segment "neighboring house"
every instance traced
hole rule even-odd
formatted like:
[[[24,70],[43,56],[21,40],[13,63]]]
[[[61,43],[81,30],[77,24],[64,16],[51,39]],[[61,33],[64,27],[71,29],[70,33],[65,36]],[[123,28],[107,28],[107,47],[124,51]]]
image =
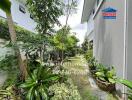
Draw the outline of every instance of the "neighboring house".
[[[32,16],[28,11],[27,7],[25,6],[26,0],[10,0],[12,5],[11,6],[11,12],[14,23],[15,24],[16,24],[21,27],[23,27],[23,28],[32,32],[37,32],[35,31],[36,23],[34,21]],[[4,52],[0,54],[0,57],[4,56],[6,54],[8,50],[8,49],[1,47],[0,48],[0,52]],[[6,19],[6,15],[4,11],[0,10],[0,18],[5,19]],[[2,45],[4,45],[0,42],[0,46]],[[1,41],[3,41],[1,38],[0,41]]]
[[[93,37],[94,51],[94,55],[98,61],[106,65],[111,66],[111,65],[115,66],[117,74],[117,76],[123,78],[127,79],[132,80],[132,36],[132,27],[131,29],[132,23],[132,0],[84,0],[84,6],[82,15],[82,19],[81,21],[82,23],[86,22],[90,19],[91,13],[92,12],[94,12],[93,18],[94,24],[94,28],[93,33],[94,33]],[[123,91],[121,92],[125,92],[125,87],[121,85],[117,85],[117,89]]]
[[[29,13],[25,5],[25,2],[27,1],[23,0],[10,0],[12,5],[11,8],[11,12],[14,23],[15,24],[16,24],[21,27],[22,27],[27,30],[34,32],[36,32],[35,30],[36,24],[33,19],[32,15]],[[0,61],[8,52],[12,53],[13,51],[9,48],[5,47],[5,45],[6,41],[2,39],[0,39]],[[1,86],[3,85],[5,80],[6,80],[7,76],[6,72],[2,72],[4,71],[0,72],[0,86]],[[2,19],[6,19],[6,15],[4,11],[0,10],[0,18]],[[25,57],[23,56],[22,56],[23,58]]]
[[[30,31],[35,32],[36,23],[34,21],[32,16],[28,11],[27,6],[26,8],[24,1],[26,0],[10,0],[12,5],[11,7],[11,11],[13,19],[13,20],[17,25],[26,29]],[[6,18],[6,16],[5,11],[4,13],[1,9],[0,11],[0,16],[4,18]]]

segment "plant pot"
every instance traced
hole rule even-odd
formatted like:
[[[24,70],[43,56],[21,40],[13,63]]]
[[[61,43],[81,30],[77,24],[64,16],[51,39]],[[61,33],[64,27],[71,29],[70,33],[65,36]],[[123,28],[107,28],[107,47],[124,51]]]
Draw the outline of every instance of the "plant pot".
[[[96,78],[96,83],[100,89],[101,89],[105,91],[112,92],[116,90],[115,85],[115,83],[113,84],[106,81],[104,81],[98,78]]]

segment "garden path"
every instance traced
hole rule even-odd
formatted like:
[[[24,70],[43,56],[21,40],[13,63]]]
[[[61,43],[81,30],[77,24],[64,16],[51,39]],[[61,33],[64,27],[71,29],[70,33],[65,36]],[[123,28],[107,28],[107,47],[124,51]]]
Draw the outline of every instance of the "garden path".
[[[116,100],[112,95],[105,92],[99,89],[96,84],[92,77],[90,77],[90,76],[87,63],[83,56],[75,56],[77,57],[73,57],[69,58],[69,61],[64,63],[64,67],[68,70],[70,74],[69,75],[72,79],[75,85],[77,86],[80,93],[82,97],[82,100]]]

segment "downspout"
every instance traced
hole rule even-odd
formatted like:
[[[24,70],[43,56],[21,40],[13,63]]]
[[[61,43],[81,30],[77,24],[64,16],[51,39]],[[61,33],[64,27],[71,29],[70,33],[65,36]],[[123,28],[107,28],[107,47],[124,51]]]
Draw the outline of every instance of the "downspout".
[[[123,61],[124,59],[123,64],[123,79],[127,79],[127,43],[126,45],[127,41],[127,23],[128,11],[127,13],[128,9],[128,3],[127,5],[128,1],[129,0],[124,0],[124,55],[123,59],[124,57]],[[124,100],[126,100],[127,96],[124,94],[128,91],[127,90],[126,86],[123,86],[123,96]]]

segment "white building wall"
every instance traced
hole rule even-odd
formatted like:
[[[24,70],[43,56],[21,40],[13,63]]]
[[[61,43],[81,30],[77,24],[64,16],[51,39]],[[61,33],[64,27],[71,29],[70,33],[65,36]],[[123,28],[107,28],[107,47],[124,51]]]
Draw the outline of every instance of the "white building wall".
[[[95,56],[97,60],[107,66],[115,66],[117,77],[123,78],[124,77],[123,72],[124,74],[123,68],[124,70],[124,15],[125,15],[124,11],[125,7],[124,4],[124,0],[120,0],[120,5],[118,0],[107,0],[109,1],[104,1],[104,2],[97,13],[97,14],[94,19],[94,27],[95,25],[94,31],[95,35],[94,39],[95,51]],[[103,8],[104,9],[108,7],[111,7],[117,10],[117,18],[115,19],[103,19],[102,12]],[[118,84],[117,89],[123,90],[123,87],[119,85]]]
[[[12,6],[11,7],[11,11],[13,19],[13,21],[19,25],[19,26],[24,28],[30,31],[36,32],[35,31],[36,24],[33,19],[30,18],[30,14],[24,4],[20,3],[16,0],[11,0]],[[25,8],[26,12],[27,13],[22,13],[19,9],[19,5],[21,5]],[[4,17],[5,18],[6,18],[6,14],[1,10],[0,11],[0,16]]]
[[[127,18],[127,27],[126,42],[126,54],[127,68],[127,72],[126,70],[127,75],[126,73],[128,79],[132,81],[132,0],[126,0],[128,1],[127,4],[128,15]]]
[[[87,37],[94,29],[94,23],[93,18],[93,14],[91,14],[89,19],[87,23]]]

